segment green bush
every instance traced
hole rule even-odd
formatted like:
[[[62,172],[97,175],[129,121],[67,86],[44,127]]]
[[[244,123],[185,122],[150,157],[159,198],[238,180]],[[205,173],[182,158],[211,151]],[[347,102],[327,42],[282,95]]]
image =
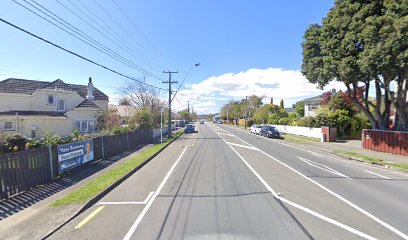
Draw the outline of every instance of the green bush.
[[[25,149],[26,144],[27,142],[27,138],[19,134],[14,134],[6,139],[9,152],[13,152]]]
[[[289,121],[289,118],[281,118],[280,120],[279,118],[278,124],[281,125],[288,125]]]

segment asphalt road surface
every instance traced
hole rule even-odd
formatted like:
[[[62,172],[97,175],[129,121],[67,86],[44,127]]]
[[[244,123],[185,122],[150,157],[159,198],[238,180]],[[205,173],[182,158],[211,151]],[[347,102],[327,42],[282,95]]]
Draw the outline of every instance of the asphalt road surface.
[[[193,134],[184,134],[144,167],[103,198],[100,202],[89,209],[54,234],[51,239],[234,239],[408,239],[408,175],[344,159],[304,145],[298,145],[279,140],[265,138],[229,126],[207,123],[197,125],[198,132]]]

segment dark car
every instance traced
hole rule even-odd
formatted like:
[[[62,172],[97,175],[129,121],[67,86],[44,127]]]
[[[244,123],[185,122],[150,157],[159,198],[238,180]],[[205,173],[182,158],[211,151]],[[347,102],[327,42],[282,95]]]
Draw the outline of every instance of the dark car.
[[[270,138],[270,137],[275,138],[281,138],[281,134],[280,133],[275,127],[266,125],[262,127],[260,131],[260,135],[263,136]]]
[[[187,124],[184,129],[184,133],[193,133],[197,132],[195,130],[195,126],[191,124]]]

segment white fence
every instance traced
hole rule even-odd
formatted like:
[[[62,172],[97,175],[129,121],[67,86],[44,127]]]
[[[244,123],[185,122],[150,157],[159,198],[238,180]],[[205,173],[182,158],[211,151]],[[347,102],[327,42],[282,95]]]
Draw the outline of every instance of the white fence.
[[[157,128],[153,129],[153,138],[161,137],[160,136],[160,128]],[[167,126],[168,125],[164,126],[162,130],[164,135],[166,132],[167,134]]]
[[[286,133],[303,136],[315,138],[317,138],[321,140],[323,136],[321,128],[315,128],[303,127],[295,126],[277,125],[271,125],[277,128],[281,133]]]

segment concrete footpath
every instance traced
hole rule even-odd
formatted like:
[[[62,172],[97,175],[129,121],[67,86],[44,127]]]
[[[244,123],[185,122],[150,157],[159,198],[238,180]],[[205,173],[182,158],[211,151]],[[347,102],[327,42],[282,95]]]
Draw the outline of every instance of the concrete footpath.
[[[149,144],[140,147],[134,151],[124,153],[107,160],[99,160],[81,168],[75,169],[68,175],[49,183],[43,185],[0,203],[0,211],[1,215],[0,222],[0,239],[41,239],[49,233],[75,215],[86,203],[72,204],[65,206],[55,207],[51,207],[50,204],[68,194],[82,187],[94,179],[100,176],[121,164],[139,155],[154,144]]]
[[[400,155],[385,153],[361,148],[361,140],[340,140],[336,142],[321,142],[317,140],[306,137],[293,135],[294,134],[284,134],[284,141],[286,141],[297,144],[308,146],[324,151],[352,159],[357,159],[357,157],[352,157],[341,153],[344,152],[353,153],[373,158],[378,159],[384,162],[384,164],[390,163],[401,164],[408,164],[408,157]],[[249,128],[245,129],[242,127],[238,127],[235,125],[227,125],[249,132]]]

